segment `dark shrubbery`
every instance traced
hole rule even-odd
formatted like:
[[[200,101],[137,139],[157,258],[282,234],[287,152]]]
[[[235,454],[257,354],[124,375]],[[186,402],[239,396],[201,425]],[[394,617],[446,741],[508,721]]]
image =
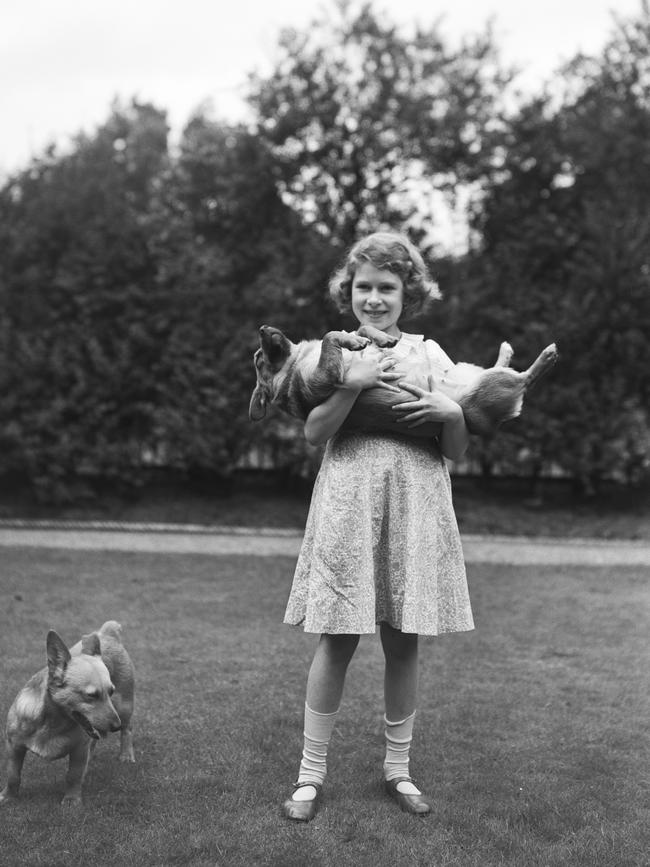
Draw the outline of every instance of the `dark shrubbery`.
[[[345,248],[361,232],[389,225],[408,231],[421,243],[446,296],[427,321],[415,324],[437,338],[453,358],[490,364],[503,338],[515,345],[515,365],[522,368],[552,339],[560,345],[561,364],[530,399],[524,417],[492,442],[475,442],[470,459],[481,470],[538,476],[561,471],[591,491],[607,476],[633,484],[648,474],[650,383],[650,87],[647,74],[650,28],[646,5],[637,20],[620,24],[600,59],[578,59],[563,72],[567,86],[563,100],[541,97],[506,113],[500,101],[506,82],[490,32],[453,53],[434,29],[405,35],[366,8],[304,33],[281,36],[276,70],[266,79],[250,82],[257,127],[230,126],[199,115],[189,121],[178,151],[169,151],[165,113],[149,105],[114,106],[108,120],[93,136],[80,136],[66,155],[51,149],[0,188],[0,474],[21,475],[44,500],[76,497],[82,478],[96,475],[131,486],[141,483],[151,465],[225,476],[254,452],[281,466],[314,467],[317,458],[305,448],[296,425],[248,423],[247,407],[254,380],[251,359],[260,323],[276,324],[295,339],[320,335],[339,320],[325,298],[326,279]],[[467,189],[472,242],[463,255],[440,257],[427,232],[437,218],[427,193]]]

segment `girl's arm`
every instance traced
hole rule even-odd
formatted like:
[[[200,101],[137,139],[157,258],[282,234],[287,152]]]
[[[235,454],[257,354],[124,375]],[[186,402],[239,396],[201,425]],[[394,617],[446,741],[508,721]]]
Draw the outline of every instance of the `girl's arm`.
[[[469,434],[466,426],[463,412],[461,407],[455,403],[457,410],[454,410],[453,415],[449,420],[443,423],[442,430],[439,440],[442,453],[448,460],[457,461],[462,457],[467,449],[469,442]]]
[[[312,445],[320,445],[330,438],[340,428],[350,411],[361,389],[349,388],[341,385],[322,403],[312,409],[306,420],[304,428],[305,438]]]
[[[442,429],[439,438],[440,447],[444,456],[450,460],[456,461],[460,459],[465,452],[469,443],[469,434],[467,430],[462,409],[456,402],[438,390],[427,391],[415,385],[402,382],[401,389],[411,392],[415,396],[415,400],[396,405],[394,409],[401,414],[398,423],[404,423],[411,427],[430,422],[442,423]]]
[[[304,430],[307,441],[314,446],[322,444],[337,432],[347,417],[360,392],[364,389],[379,386],[398,393],[400,389],[390,385],[390,382],[401,378],[399,374],[390,372],[395,360],[389,358],[365,357],[356,353],[345,371],[342,382],[326,400],[311,410],[306,420]]]

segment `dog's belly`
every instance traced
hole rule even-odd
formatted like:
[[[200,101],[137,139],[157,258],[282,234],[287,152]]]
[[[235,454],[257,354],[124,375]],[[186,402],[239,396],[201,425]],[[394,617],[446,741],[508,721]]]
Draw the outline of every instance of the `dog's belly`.
[[[416,399],[412,393],[404,391],[397,393],[381,387],[374,387],[361,392],[346,419],[343,427],[372,431],[383,431],[402,434],[411,436],[431,438],[439,435],[441,430],[441,424],[428,422],[414,427],[409,427],[407,422],[397,422],[400,414],[392,408],[398,404]]]
[[[403,390],[398,393],[383,387],[378,386],[364,390],[360,393],[347,417],[343,427],[372,431],[382,431],[429,438],[439,435],[441,428],[441,424],[429,422],[410,428],[408,422],[397,422],[401,415],[392,408],[401,403],[418,400],[416,396],[410,392]],[[364,352],[395,358],[395,363],[392,371],[402,376],[404,381],[426,390],[430,390],[429,377],[430,371],[428,363],[421,360],[402,359],[394,357],[390,349],[383,350],[371,345]]]

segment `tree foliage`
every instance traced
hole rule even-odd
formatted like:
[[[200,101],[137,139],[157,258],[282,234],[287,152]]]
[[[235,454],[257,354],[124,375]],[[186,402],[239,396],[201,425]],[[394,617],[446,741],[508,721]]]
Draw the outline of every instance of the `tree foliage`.
[[[296,215],[278,198],[264,145],[243,129],[222,126],[197,116],[187,127],[177,160],[168,155],[165,114],[137,103],[125,109],[118,106],[94,137],[80,137],[72,153],[61,157],[52,151],[10,181],[0,193],[3,257],[0,296],[2,395],[0,402],[1,471],[25,475],[41,497],[60,499],[79,494],[81,478],[99,474],[131,486],[145,478],[147,466],[159,464],[183,470],[229,474],[253,437],[246,414],[252,383],[252,357],[260,324],[305,292],[305,276],[318,260],[318,245],[311,242]]]
[[[280,326],[295,340],[319,335],[340,322],[326,298],[327,279],[345,248],[362,233],[388,226],[406,231],[426,248],[438,215],[431,195],[470,189],[476,193],[469,216],[474,242],[467,253],[431,261],[446,298],[422,324],[454,358],[490,364],[503,338],[514,343],[516,365],[523,368],[552,339],[560,345],[561,364],[529,398],[524,417],[491,442],[475,442],[472,456],[486,469],[532,475],[560,469],[590,488],[612,473],[634,482],[650,467],[649,407],[650,403],[650,18],[646,0],[638,17],[620,22],[600,57],[578,57],[564,70],[565,93],[536,96],[505,114],[500,101],[507,80],[489,30],[452,51],[434,27],[404,32],[366,6],[338,2],[333,21],[318,21],[304,33],[284,32],[272,74],[251,79],[252,128],[221,123],[199,114],[189,120],[177,150],[169,150],[165,112],[146,104],[117,105],[94,135],[80,135],[69,154],[50,149],[0,187],[0,474],[20,473],[45,497],[60,499],[78,494],[79,480],[94,474],[137,485],[153,463],[189,472],[228,474],[251,449],[262,448],[277,465],[314,465],[298,430],[277,417],[255,427],[246,418],[254,377],[251,359],[262,323]]]
[[[275,70],[266,78],[253,77],[250,97],[258,117],[258,133],[274,149],[277,179],[287,201],[333,243],[346,248],[359,234],[384,225],[412,225],[417,229],[434,216],[425,209],[431,186],[452,191],[459,182],[473,181],[486,174],[497,139],[499,99],[508,76],[501,71],[490,31],[453,51],[445,44],[436,27],[406,33],[376,14],[368,3],[358,9],[343,1],[336,6],[337,17],[316,21],[305,33],[287,29],[281,36]]]
[[[138,445],[146,435],[156,398],[156,386],[145,373],[155,358],[149,323],[156,313],[152,295],[152,262],[143,225],[149,202],[149,183],[166,158],[166,123],[163,115],[149,106],[135,104],[127,111],[117,109],[94,138],[80,136],[72,153],[58,158],[53,149],[6,185],[0,195],[2,245],[5,252],[1,268],[2,364],[2,468],[24,473],[38,489],[59,496],[66,490],[66,482],[90,464],[98,472],[138,460]]]
[[[648,428],[650,399],[650,114],[650,21],[646,7],[641,19],[620,24],[600,59],[577,58],[566,70],[568,92],[559,107],[549,97],[536,99],[521,108],[511,125],[501,172],[489,189],[474,222],[483,241],[471,258],[470,278],[462,290],[469,324],[463,339],[485,348],[508,337],[525,350],[527,360],[553,338],[558,342],[563,361],[550,386],[544,385],[544,398],[516,429],[509,452],[511,465],[524,457],[540,471],[555,463],[580,481],[586,491],[613,473],[630,481],[639,478],[650,464]]]

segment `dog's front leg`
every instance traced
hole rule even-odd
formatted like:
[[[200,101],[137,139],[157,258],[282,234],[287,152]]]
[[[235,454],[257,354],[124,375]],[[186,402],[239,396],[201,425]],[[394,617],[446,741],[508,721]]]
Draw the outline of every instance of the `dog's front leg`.
[[[75,807],[81,805],[82,799],[82,787],[86,773],[90,754],[89,742],[85,740],[75,745],[69,755],[69,763],[65,781],[65,793],[61,803],[65,806],[70,806]]]
[[[395,336],[391,336],[371,325],[363,325],[358,328],[356,333],[358,336],[366,338],[380,347],[385,348],[389,348],[394,346],[398,343],[400,338]]]
[[[18,796],[21,778],[23,764],[27,750],[25,746],[12,747],[8,746],[7,769],[7,782],[5,787],[0,794],[0,803],[16,799]]]
[[[322,340],[318,362],[309,379],[309,389],[313,400],[317,403],[322,402],[342,380],[344,369],[342,347],[360,349],[367,345],[367,340],[345,332],[332,331],[325,334]]]

